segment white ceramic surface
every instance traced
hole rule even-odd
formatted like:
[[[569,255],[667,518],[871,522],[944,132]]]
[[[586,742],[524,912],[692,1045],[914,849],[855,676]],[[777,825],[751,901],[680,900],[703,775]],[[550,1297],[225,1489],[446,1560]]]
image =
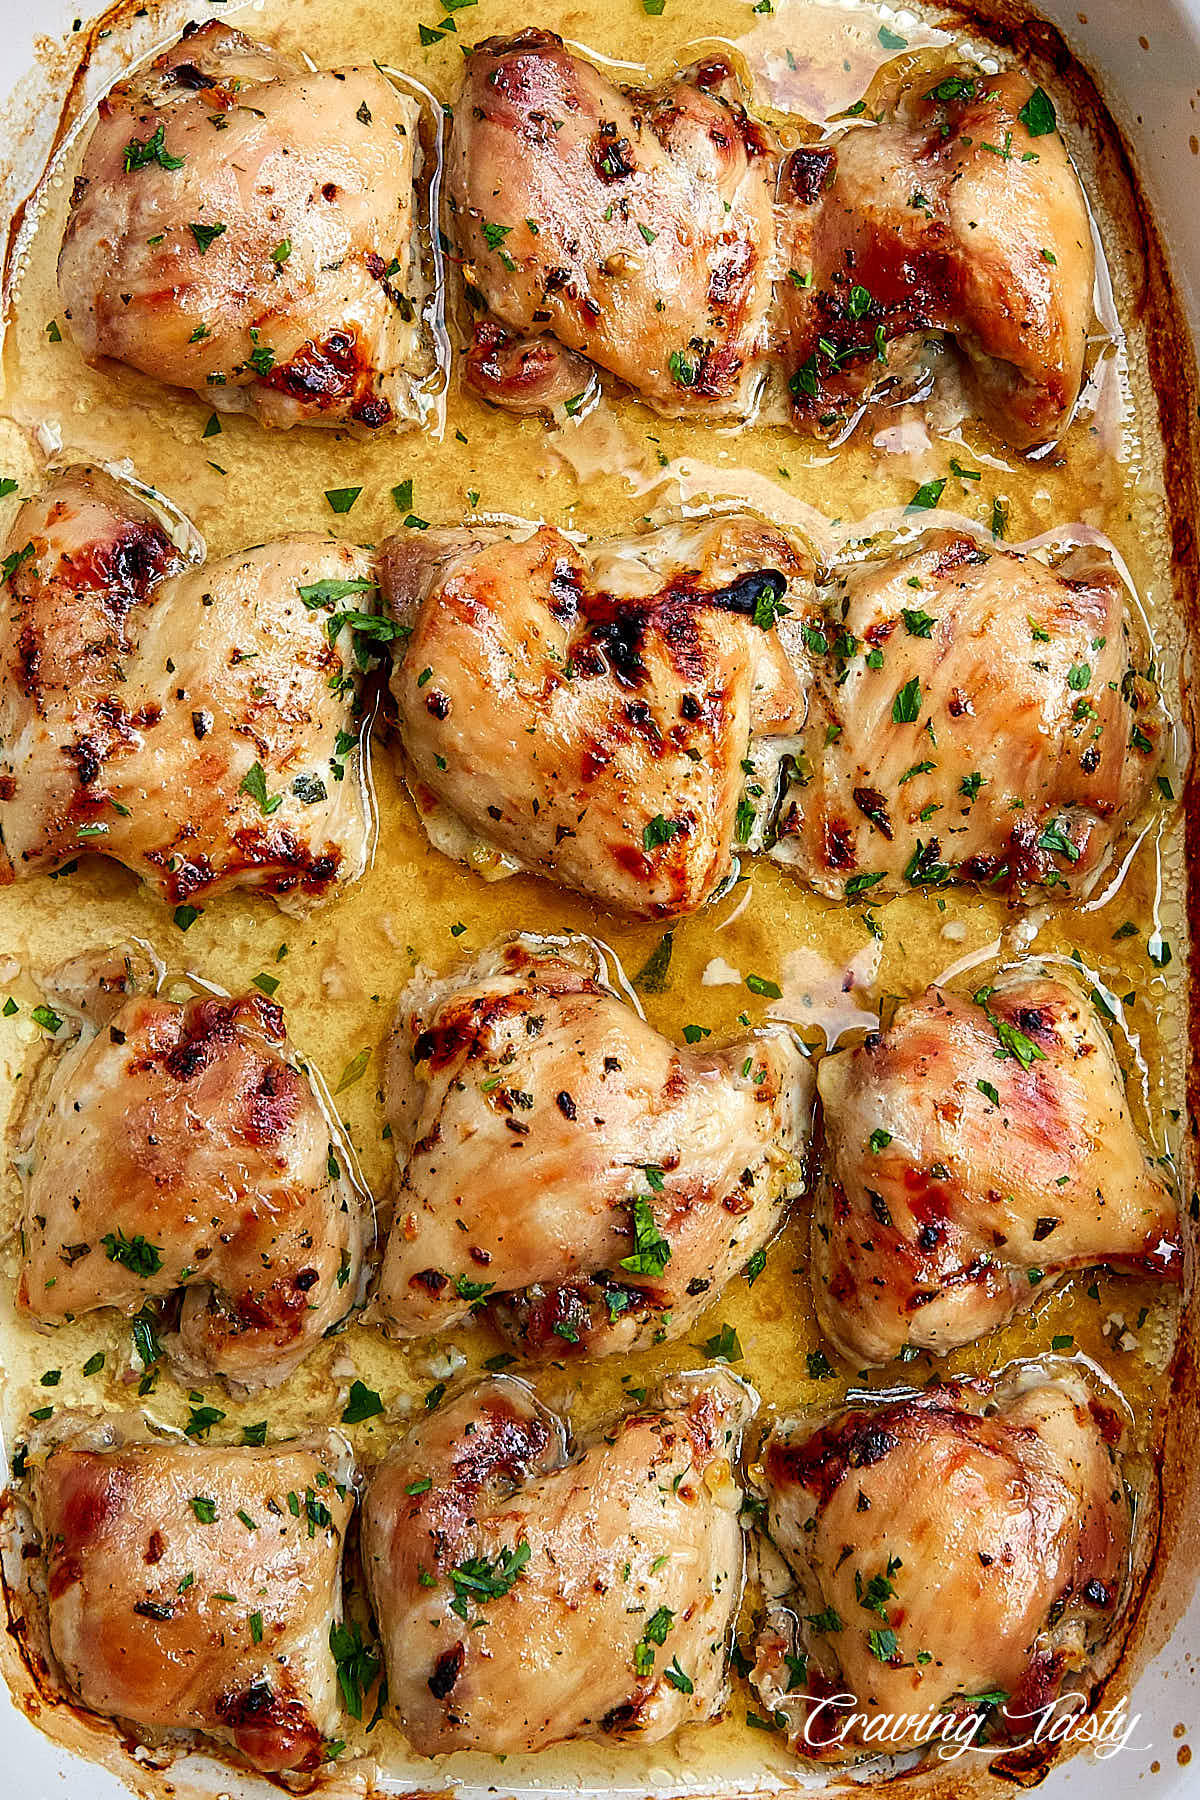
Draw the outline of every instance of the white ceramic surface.
[[[1126,133],[1168,245],[1175,275],[1200,341],[1200,0],[1040,0],[1040,10],[1060,28],[1079,57],[1098,77],[1112,111]],[[1130,1700],[1130,1715],[1141,1715],[1125,1750],[1105,1761],[1077,1755],[1037,1789],[1041,1800],[1192,1800],[1200,1800],[1200,1588],[1165,1651],[1150,1665]],[[17,1713],[3,1690],[0,1694],[0,1791],[21,1800],[127,1800],[128,1790],[105,1771],[67,1756]],[[0,96],[19,94],[40,34],[62,35],[81,11],[95,11],[88,0],[0,0]],[[238,1800],[238,1784],[225,1779],[222,1791]]]

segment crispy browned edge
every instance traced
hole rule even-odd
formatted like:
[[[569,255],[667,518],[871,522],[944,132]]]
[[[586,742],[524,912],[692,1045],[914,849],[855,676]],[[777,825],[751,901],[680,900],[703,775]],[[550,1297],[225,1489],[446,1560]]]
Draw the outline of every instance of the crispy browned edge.
[[[970,30],[1012,51],[1034,74],[1071,96],[1077,127],[1088,136],[1107,206],[1127,227],[1121,246],[1105,245],[1110,259],[1122,255],[1137,320],[1145,334],[1150,368],[1172,371],[1171,383],[1156,384],[1159,429],[1162,434],[1173,590],[1192,647],[1200,645],[1200,555],[1195,524],[1200,515],[1200,383],[1192,334],[1172,280],[1169,256],[1133,155],[1104,99],[1100,84],[1072,53],[1060,31],[1019,0],[956,0],[938,10],[937,22]],[[1193,1479],[1194,1447],[1200,1432],[1200,1322],[1195,1297],[1200,1151],[1200,983],[1193,979],[1191,945],[1200,930],[1200,785],[1190,762],[1184,790],[1189,976],[1186,1096],[1188,1127],[1180,1184],[1188,1240],[1182,1325],[1169,1378],[1172,1394],[1158,1454],[1158,1481],[1149,1503],[1158,1516],[1142,1525],[1146,1547],[1140,1592],[1131,1599],[1112,1666],[1093,1689],[1093,1705],[1128,1694],[1142,1668],[1165,1645],[1189,1602],[1200,1568],[1200,1479]],[[27,216],[40,197],[48,170],[87,107],[86,79],[99,51],[136,25],[144,42],[148,24],[163,10],[162,0],[119,0],[44,57],[62,86],[60,113],[46,167],[9,220],[0,270],[0,300],[6,320],[11,306],[15,255]],[[197,1796],[209,1791],[172,1780],[166,1770],[132,1762],[123,1734],[52,1697],[19,1652],[20,1625],[5,1590],[8,1630],[0,1665],[20,1705],[62,1744],[99,1761],[145,1796]],[[930,1767],[871,1786],[852,1784],[857,1795],[886,1787],[932,1800],[980,1800],[1039,1782],[1053,1765],[1013,1758],[984,1768]],[[378,1794],[370,1773],[353,1765],[320,1781],[323,1797]],[[1186,681],[1179,697],[1190,742],[1196,738],[1197,709]],[[444,1800],[451,1790],[440,1789],[410,1800]],[[835,1775],[825,1792],[848,1792]],[[45,1716],[51,1710],[60,1716],[57,1731]],[[755,1800],[725,1792],[719,1800]]]

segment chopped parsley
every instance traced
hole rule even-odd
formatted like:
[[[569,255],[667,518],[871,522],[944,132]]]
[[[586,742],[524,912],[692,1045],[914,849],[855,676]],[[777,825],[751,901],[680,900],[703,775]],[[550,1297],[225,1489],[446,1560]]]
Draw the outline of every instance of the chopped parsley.
[[[705,1342],[703,1346],[704,1354],[709,1358],[732,1362],[742,1360],[743,1352],[736,1329],[727,1323],[723,1323],[719,1332]]]
[[[108,1233],[101,1239],[108,1260],[122,1265],[141,1278],[146,1279],[159,1272],[163,1265],[163,1259],[160,1250],[140,1234],[128,1239],[122,1231]]]
[[[645,993],[659,993],[665,991],[673,950],[673,933],[669,931],[664,934],[650,954],[642,967],[632,978],[632,984],[637,991]]]
[[[256,760],[243,777],[239,785],[239,792],[245,793],[256,802],[262,814],[268,816],[275,812],[282,803],[283,796],[279,794],[270,794],[267,789],[265,772],[260,762]]]
[[[774,982],[766,979],[756,974],[751,973],[745,976],[745,985],[749,991],[759,996],[778,1001],[782,996],[782,989]]]
[[[126,173],[155,164],[167,170],[176,170],[183,166],[184,158],[172,155],[165,149],[165,123],[160,120],[154,133],[144,140],[132,139],[126,144],[123,153],[123,166]]]
[[[341,515],[349,512],[359,497],[362,491],[362,486],[358,487],[326,490],[324,495],[331,510],[336,514]]]
[[[467,1559],[449,1572],[449,1579],[456,1593],[450,1608],[466,1620],[468,1603],[472,1602],[478,1606],[507,1595],[515,1584],[531,1557],[531,1546],[523,1539],[514,1549],[502,1548],[494,1560],[479,1556]]]
[[[679,387],[690,388],[695,385],[698,373],[697,365],[682,352],[674,349],[668,356],[668,367],[673,380]]]
[[[626,1271],[645,1276],[656,1277],[662,1274],[671,1257],[671,1246],[659,1231],[650,1202],[644,1196],[636,1196],[631,1203],[634,1240],[634,1253],[620,1261],[620,1266]]]
[[[1031,137],[1047,135],[1055,131],[1057,127],[1056,112],[1052,101],[1039,84],[1016,115]]]
[[[376,584],[366,577],[344,579],[327,578],[311,584],[298,586],[298,593],[305,606],[311,610],[329,606],[354,594],[375,591]]]
[[[905,509],[907,512],[932,509],[938,506],[946,485],[946,478],[938,478],[927,482],[918,487]]]
[[[357,1378],[352,1383],[346,1405],[341,1416],[341,1422],[345,1424],[355,1424],[383,1413],[383,1403],[379,1393],[369,1388]]]
[[[683,828],[678,821],[668,820],[658,813],[644,826],[642,834],[643,850],[649,851],[667,843],[682,832]]]
[[[918,721],[921,710],[921,691],[919,678],[914,676],[898,690],[893,701],[892,712],[892,722],[899,724],[910,724]]]
[[[329,1646],[337,1667],[338,1685],[347,1710],[354,1719],[361,1720],[364,1694],[369,1690],[380,1672],[380,1658],[374,1646],[364,1643],[361,1629],[356,1623],[348,1624],[343,1621],[330,1625]]]
[[[990,1006],[989,1002],[993,989],[989,986],[977,990],[973,997],[974,1003],[980,1006],[996,1032],[1002,1049],[996,1055],[1014,1057],[1027,1071],[1035,1060],[1045,1060],[1045,1053],[1022,1031],[1008,1020],[998,1016]]]
[[[206,1404],[192,1405],[188,1421],[184,1428],[186,1435],[197,1440],[204,1440],[214,1426],[222,1422],[226,1416],[224,1411]]]
[[[371,1058],[371,1048],[367,1045],[357,1053],[345,1067],[334,1091],[335,1095],[340,1094],[359,1080],[365,1072]]]
[[[211,225],[195,222],[189,222],[188,229],[192,235],[200,254],[204,255],[214,241],[225,233],[226,227],[224,223],[218,223]]]

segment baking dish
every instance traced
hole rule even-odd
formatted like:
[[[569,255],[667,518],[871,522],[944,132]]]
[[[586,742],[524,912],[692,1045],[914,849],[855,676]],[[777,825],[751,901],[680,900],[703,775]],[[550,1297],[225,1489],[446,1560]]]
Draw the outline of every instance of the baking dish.
[[[1200,17],[1193,10],[1163,11],[1137,20],[1137,34],[1129,34],[1116,9],[1064,14],[1056,20],[1085,64],[1093,67],[1120,123],[1125,125],[1162,225],[1173,267],[1194,319],[1200,285],[1200,233],[1191,199],[1198,82],[1186,78],[1200,67]],[[1200,1634],[1200,1619],[1193,1610],[1174,1621],[1190,1585],[1187,1549],[1182,1545],[1158,1591],[1163,1630],[1173,1626],[1169,1642],[1138,1688],[1132,1709],[1142,1713],[1143,1730],[1131,1740],[1149,1745],[1137,1756],[1132,1749],[1094,1769],[1078,1761],[1053,1773],[1047,1792],[1066,1791],[1071,1783],[1100,1782],[1103,1795],[1124,1793],[1134,1767],[1141,1774],[1157,1762],[1160,1770],[1143,1775],[1152,1792],[1187,1793],[1192,1778],[1188,1764],[1176,1759],[1188,1740],[1174,1736],[1177,1724],[1190,1722],[1189,1632]],[[49,1794],[60,1756],[14,1714],[10,1717],[14,1756],[29,1757],[18,1765],[23,1792]],[[30,21],[14,18],[6,41],[5,68],[22,109],[36,104],[36,97],[20,87],[29,62],[22,33]],[[102,1792],[105,1776],[72,1762],[67,1779],[82,1792]],[[56,22],[39,17],[35,27],[50,30]],[[1162,366],[1167,366],[1172,347],[1161,345]],[[36,156],[36,139],[29,139],[29,152]],[[221,1775],[220,1786],[228,1788],[229,1776]],[[1190,547],[1179,545],[1181,559]]]

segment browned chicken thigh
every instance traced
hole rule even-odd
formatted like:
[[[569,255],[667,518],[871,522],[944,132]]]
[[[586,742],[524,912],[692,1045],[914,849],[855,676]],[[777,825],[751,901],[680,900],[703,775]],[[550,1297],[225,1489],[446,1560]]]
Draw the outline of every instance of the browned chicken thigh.
[[[130,1725],[156,1742],[183,1731],[233,1745],[253,1768],[272,1773],[317,1771],[339,1720],[338,1687],[329,1638],[339,1612],[342,1541],[351,1509],[347,1446],[332,1433],[279,1447],[216,1449],[179,1441],[124,1442],[112,1427],[89,1426],[42,1457],[29,1454],[29,1490],[46,1566],[50,1643],[67,1684],[85,1707]]]
[[[826,578],[816,607],[808,562],[780,531],[737,515],[578,549],[546,527],[519,541],[493,531],[412,533],[383,547],[381,584],[405,645],[391,674],[410,786],[434,844],[489,875],[534,868],[630,914],[665,917],[697,910],[730,877],[736,852],[766,849],[830,898],[882,897],[957,880],[1069,899],[1093,882],[1150,792],[1166,728],[1143,633],[1113,561],[1095,550],[1075,551],[1052,568],[1036,557],[988,548],[964,532],[930,531],[899,556],[843,565]]]
[[[1084,1674],[1119,1614],[1128,1568],[1131,1520],[1117,1451],[1122,1431],[1116,1414],[1079,1384],[1058,1383],[1032,1366],[1001,1386],[961,1383],[775,1428],[762,1455],[768,1533],[796,1577],[795,1597],[767,1619],[753,1681],[770,1710],[787,1718],[792,1742],[806,1757],[835,1759],[937,1743],[951,1721],[976,1717],[995,1737],[1025,1741],[1069,1677]]]
[[[55,1056],[46,1086],[32,1095],[18,1162],[24,1186],[23,1258],[16,1299],[24,1313],[51,1325],[109,1306],[131,1315],[171,1296],[180,1303],[177,1326],[150,1307],[170,1356],[192,1380],[216,1374],[247,1391],[280,1383],[356,1302],[368,1221],[309,1075],[296,1063],[278,1006],[256,993],[231,1000],[200,998],[179,1004],[145,993],[112,997],[82,1022],[77,1041]]]
[[[520,540],[488,530],[408,533],[381,548],[381,581],[386,602],[406,640],[393,659],[392,682],[411,790],[435,845],[490,874],[536,869],[621,911],[648,917],[674,916],[698,909],[733,872],[736,847],[755,848],[776,795],[780,763],[804,720],[803,690],[775,624],[806,565],[779,531],[747,517],[732,516],[577,548],[561,532],[545,526]]]
[[[453,1326],[487,1303],[501,1332],[525,1355],[610,1354],[681,1336],[780,1225],[787,1200],[801,1189],[813,1091],[810,1068],[787,1028],[767,1028],[717,1050],[678,1049],[608,987],[599,955],[587,940],[521,938],[500,943],[445,979],[419,978],[401,999],[388,1065],[386,1103],[398,1160],[392,1224],[375,1307],[386,1326],[399,1336],[419,1336]]]
[[[0,880],[24,879],[92,851],[123,863],[177,905],[234,885],[251,885],[304,901],[358,877],[365,865],[374,830],[361,739],[362,625],[376,635],[387,627],[365,617],[375,589],[367,553],[314,535],[292,537],[199,566],[188,566],[152,505],[99,469],[76,465],[51,476],[45,489],[21,508],[5,543],[6,603],[0,616]]]
[[[422,413],[421,384],[430,367],[420,319],[420,267],[413,195],[420,109],[375,67],[312,71],[218,21],[187,28],[182,40],[106,95],[76,183],[59,266],[60,293],[71,332],[87,361],[124,363],[162,382],[197,391],[221,411],[251,411],[266,425],[321,424],[379,428],[416,419]]]
[[[475,46],[454,112],[448,187],[451,216],[472,298],[489,310],[476,326],[468,377],[483,396],[521,411],[560,405],[588,387],[590,363],[617,376],[660,412],[748,413],[769,368],[781,366],[798,424],[824,430],[921,357],[925,342],[949,333],[967,359],[977,394],[1001,436],[1028,450],[1060,435],[1079,396],[1093,303],[1094,252],[1086,204],[1048,96],[1015,69],[991,75],[956,64],[897,88],[879,118],[860,117],[836,139],[783,154],[773,131],[749,117],[729,61],[718,54],[655,89],[622,89],[551,33],[533,29]]]
[[[472,1748],[500,1755],[575,1739],[659,1741],[679,1727],[711,1718],[724,1701],[726,1644],[741,1595],[743,1554],[738,1512],[742,1497],[734,1471],[741,1428],[753,1409],[748,1392],[724,1371],[672,1378],[653,1407],[631,1413],[568,1457],[564,1427],[522,1383],[503,1377],[480,1382],[418,1424],[370,1478],[362,1511],[362,1559],[384,1646],[391,1703],[411,1745],[423,1755]]]
[[[1094,252],[1086,204],[1046,95],[1015,70],[991,75],[968,67],[927,72],[900,96],[892,112],[874,122],[862,121],[831,144],[799,149],[783,168],[784,251],[792,272],[780,285],[780,326],[797,420],[827,426],[861,401],[881,379],[915,361],[928,334],[950,332],[968,360],[978,398],[1000,435],[1019,448],[1030,448],[1059,436],[1078,398],[1093,307]]]
[[[783,804],[774,854],[831,897],[878,899],[910,887],[964,880],[1018,893],[1039,886],[1053,899],[1076,896],[1109,860],[1118,837],[1150,792],[1166,726],[1142,632],[1113,561],[1090,550],[1074,552],[1054,570],[1033,557],[987,548],[962,532],[932,531],[906,554],[843,568],[830,582],[824,613],[812,615],[805,638],[815,669],[807,729],[807,764]]]
[[[496,322],[483,322],[470,360],[470,380],[484,396],[519,409],[566,398],[588,382],[583,356],[625,381],[660,411],[717,414],[748,411],[760,375],[772,289],[774,163],[770,133],[747,115],[727,62],[717,58],[652,90],[622,90],[550,32],[534,28],[509,39],[487,39],[468,53],[464,86],[456,103],[448,156],[448,206],[469,282],[483,293]]]
[[[1032,968],[1019,968],[971,999],[935,989],[901,1005],[888,1028],[870,1034],[858,1048],[825,1057],[817,1073],[824,1114],[825,1157],[813,1216],[810,1271],[819,1324],[841,1353],[856,1363],[884,1363],[910,1346],[945,1353],[993,1330],[1070,1269],[1106,1262],[1180,1281],[1183,1253],[1176,1200],[1137,1139],[1111,1045],[1093,1009],[1073,985]]]

